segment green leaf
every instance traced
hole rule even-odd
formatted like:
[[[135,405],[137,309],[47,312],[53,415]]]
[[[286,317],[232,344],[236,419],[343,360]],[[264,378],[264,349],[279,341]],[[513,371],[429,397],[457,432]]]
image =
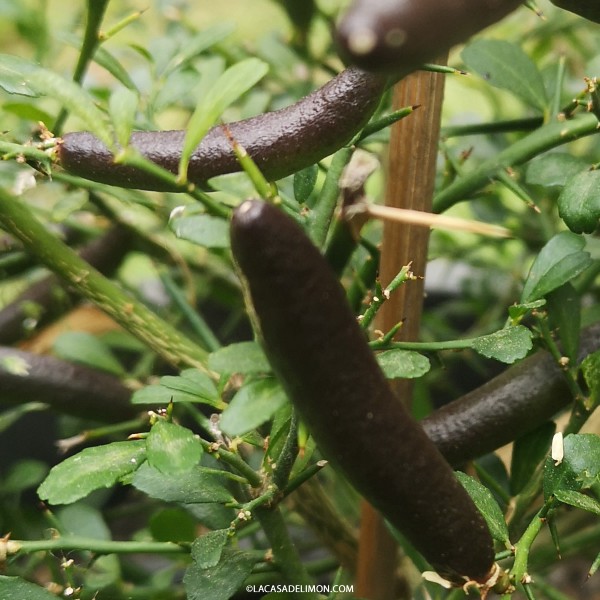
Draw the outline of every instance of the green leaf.
[[[494,539],[503,543],[508,547],[510,546],[509,532],[502,511],[488,488],[463,472],[456,472],[455,475],[474,501],[476,506],[482,514],[490,530],[491,535]]]
[[[52,468],[48,476],[38,489],[38,494],[41,499],[53,504],[67,504],[77,501],[97,489],[111,487],[123,477],[134,471],[146,460],[146,441],[126,441],[85,449]]]
[[[122,376],[126,374],[125,370],[106,344],[96,336],[85,332],[72,331],[61,334],[55,341],[53,347],[55,353],[60,357],[66,360],[105,371],[118,376]]]
[[[95,135],[109,148],[114,147],[114,139],[106,122],[105,115],[96,105],[91,96],[78,85],[72,81],[62,77],[55,72],[39,68],[27,76],[28,84],[41,95],[47,96],[56,100],[70,112],[81,120],[86,129]]]
[[[254,429],[271,418],[277,410],[286,404],[287,396],[279,384],[275,379],[270,378],[253,381],[243,386],[234,397],[227,409],[223,412],[220,422],[220,428],[230,436],[240,436]]]
[[[563,347],[563,353],[569,360],[572,365],[577,364],[577,360],[580,336],[581,314],[581,300],[579,295],[571,283],[568,282],[549,293],[547,297],[548,303],[548,311],[550,323],[553,330],[557,332]]]
[[[297,202],[301,204],[306,202],[314,189],[318,175],[318,165],[315,164],[295,173],[293,180],[293,186],[294,196]]]
[[[588,579],[594,575],[598,570],[600,567],[600,554],[599,552],[588,572]]]
[[[125,87],[120,87],[111,94],[109,101],[109,113],[111,117],[115,132],[115,136],[118,142],[122,147],[126,147],[129,143],[130,137],[133,127],[138,104],[138,94]]]
[[[103,47],[101,46],[96,49],[93,60],[107,71],[118,81],[124,86],[132,91],[137,92],[137,87],[124,66],[111,54]],[[76,47],[80,47],[79,43]]]
[[[199,55],[214,45],[222,41],[236,30],[233,22],[222,21],[197,33],[191,38],[187,40],[182,44],[183,50],[176,54],[170,62],[166,69],[167,72],[174,69],[180,70],[188,64]]]
[[[39,485],[47,475],[49,467],[43,462],[31,459],[22,459],[12,465],[8,471],[0,488],[0,495],[20,493],[29,488]]]
[[[229,375],[236,373],[244,374],[261,373],[267,373],[271,371],[270,365],[260,345],[256,342],[242,342],[229,345],[219,349],[209,355],[208,360],[208,365],[209,369],[218,373]]]
[[[408,378],[419,378],[430,370],[430,362],[427,357],[417,352],[407,350],[393,349],[376,354],[376,358],[379,365],[388,379]]]
[[[196,531],[197,523],[193,516],[185,509],[177,507],[169,507],[159,511],[150,518],[149,525],[150,532],[155,540],[163,542],[171,541],[176,543],[185,542],[193,542],[196,538]]]
[[[585,240],[580,236],[567,231],[559,233],[549,240],[539,253],[530,270],[521,295],[521,302],[530,302],[541,298],[575,277],[589,267],[592,262],[589,253],[583,251]]]
[[[163,376],[160,380],[160,384],[170,389],[180,391],[203,398],[214,399],[218,397],[218,391],[212,379],[205,373],[197,369],[187,369],[181,372],[179,376]]]
[[[510,473],[511,473],[510,483],[511,495],[516,495],[522,490],[532,477],[536,469],[548,452],[554,434],[556,429],[554,422],[547,422],[534,430],[519,438],[515,441],[512,452]]]
[[[476,72],[494,87],[507,90],[522,100],[527,104],[543,112],[546,108],[547,100],[543,79],[536,66],[520,47],[507,41],[499,40],[481,39],[473,42],[463,49],[461,56],[468,69]]]
[[[589,488],[600,481],[600,436],[593,434],[571,434],[564,438],[564,457],[558,466],[550,456],[546,461],[544,472],[544,495],[546,499],[553,495],[559,490],[579,491]]]
[[[222,476],[201,466],[196,466],[189,471],[178,474],[165,474],[145,463],[135,473],[131,482],[133,486],[151,497],[168,502],[175,502],[187,504],[219,503],[223,504],[235,502],[235,499],[225,485],[228,480],[226,473]]]
[[[39,68],[39,65],[19,57],[5,54],[0,54],[0,87],[10,94],[14,94],[32,97],[36,97],[40,95],[34,87],[29,84],[27,76]]]
[[[488,335],[473,339],[472,348],[481,355],[509,364],[511,364],[527,355],[532,346],[532,335],[529,329],[521,325],[508,327]]]
[[[0,575],[0,597],[4,600],[56,600],[57,596],[49,592],[43,588],[27,581],[19,577],[12,577]]]
[[[600,502],[591,497],[576,491],[561,489],[557,489],[554,494],[557,499],[562,502],[583,510],[594,513],[600,517]]]
[[[262,61],[256,58],[249,58],[237,63],[225,71],[202,100],[198,104],[188,124],[179,165],[179,177],[181,181],[187,180],[187,170],[191,156],[199,143],[226,108],[254,86],[268,72],[268,66]]]
[[[190,402],[206,404],[221,410],[227,405],[220,399],[216,386],[207,374],[195,369],[184,370],[179,376],[163,376],[158,384],[151,385],[136,391],[130,401],[135,404],[142,404],[165,405],[172,401],[175,403],[180,402]]]
[[[593,233],[599,225],[600,221],[600,170],[587,170],[573,177],[567,182],[558,199],[559,215],[572,232],[579,233]]]
[[[573,177],[588,167],[589,163],[578,157],[562,152],[551,152],[537,157],[531,160],[528,164],[526,174],[526,181],[528,184],[541,185],[547,187],[564,186],[571,177]]]
[[[224,219],[217,217],[206,215],[195,215],[172,218],[168,223],[171,229],[178,238],[186,240],[195,244],[209,248],[228,248],[230,244],[229,231],[229,225]]]
[[[546,299],[541,299],[535,301],[522,304],[515,304],[509,307],[508,310],[509,315],[512,321],[516,324],[520,321],[530,312],[546,304]]]
[[[246,553],[230,549],[225,549],[218,564],[208,568],[203,568],[195,561],[187,570],[184,577],[184,583],[188,600],[228,600],[238,591],[251,572],[258,559]]]
[[[589,408],[597,407],[600,403],[600,351],[597,351],[587,356],[581,363],[581,370],[587,385],[590,391],[591,406]]]
[[[152,427],[146,441],[148,463],[153,467],[164,473],[177,473],[188,471],[198,464],[202,453],[202,448],[199,438],[190,430],[182,426],[160,419]]]
[[[223,550],[229,539],[229,529],[221,529],[209,532],[197,538],[192,546],[191,552],[193,559],[200,568],[204,569],[213,567],[217,565],[221,558]]]

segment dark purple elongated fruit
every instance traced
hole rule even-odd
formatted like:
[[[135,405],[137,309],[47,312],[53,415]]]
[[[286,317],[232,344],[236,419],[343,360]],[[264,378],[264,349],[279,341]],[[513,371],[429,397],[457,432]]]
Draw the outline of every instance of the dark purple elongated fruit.
[[[290,397],[307,423],[325,457],[334,463],[357,489],[397,528],[407,537],[440,574],[458,583],[464,583],[464,577],[481,582],[488,580],[494,564],[492,539],[484,520],[442,456],[392,392],[367,343],[364,335],[349,307],[343,289],[326,261],[298,225],[273,206],[256,201],[246,201],[235,211],[231,224],[232,248],[267,356]]]
[[[387,81],[384,77],[366,73],[356,68],[348,68],[319,89],[289,107],[230,124],[228,128],[233,138],[245,148],[268,179],[277,180],[315,163],[342,147],[363,127],[376,109]],[[96,181],[122,187],[155,190],[168,190],[169,186],[143,171],[114,163],[112,153],[94,136],[88,132],[65,133],[58,148],[58,163],[72,174]],[[223,126],[216,126],[210,130],[194,152],[188,170],[188,181],[202,186],[212,177],[241,170]],[[186,131],[133,132],[130,143],[150,160],[173,173],[177,173]]]
[[[447,460],[452,464],[457,465],[491,452],[534,429],[568,406],[573,399],[565,377],[549,352],[541,351],[517,364],[478,388],[432,413],[422,423],[427,434]],[[600,323],[582,330],[580,349],[580,360],[600,347]]]
[[[337,40],[342,52],[350,62],[368,70],[404,74],[411,72],[421,64],[434,59],[448,51],[452,46],[463,42],[476,33],[506,16],[521,4],[523,0],[355,0],[342,18],[337,29]]]

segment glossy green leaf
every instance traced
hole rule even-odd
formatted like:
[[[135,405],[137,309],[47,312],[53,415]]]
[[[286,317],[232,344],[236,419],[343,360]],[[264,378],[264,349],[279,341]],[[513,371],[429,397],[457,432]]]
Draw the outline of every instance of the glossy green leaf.
[[[4,600],[56,600],[57,596],[51,593],[42,587],[29,582],[19,577],[13,577],[0,575],[0,597]]]
[[[14,94],[32,97],[36,97],[40,95],[34,86],[29,85],[27,76],[39,68],[39,65],[17,56],[4,54],[0,54],[0,87],[10,94]]]
[[[240,436],[254,429],[269,420],[287,401],[287,396],[279,384],[275,379],[270,378],[253,381],[245,385],[238,391],[221,417],[220,428],[230,436]]]
[[[558,465],[550,456],[546,461],[544,472],[544,494],[547,499],[558,490],[580,491],[589,488],[600,481],[600,436],[593,434],[571,434],[564,438],[563,444],[564,448],[564,455],[562,460]]]
[[[589,253],[584,251],[585,241],[583,237],[567,231],[557,234],[542,248],[531,268],[524,286],[521,297],[521,302],[529,302],[539,299],[572,279],[589,267],[592,262]]]
[[[554,493],[555,497],[560,501],[564,503],[600,516],[600,502],[591,497],[576,491],[561,489],[557,489]]]
[[[529,105],[544,112],[547,102],[545,87],[542,77],[536,66],[520,47],[514,44],[503,40],[479,39],[466,46],[462,52],[461,56],[468,69],[476,72],[489,83],[495,87],[509,91]]]
[[[581,158],[562,152],[552,152],[544,154],[533,159],[528,163],[526,174],[526,181],[528,184],[541,185],[547,187],[564,186],[569,179],[580,173],[590,165]]]
[[[394,349],[378,353],[376,357],[379,365],[388,379],[409,378],[419,378],[430,370],[430,362],[427,357],[417,352],[399,349]]]
[[[600,223],[600,170],[587,170],[569,179],[558,199],[559,214],[571,231],[578,233],[593,233],[598,227]]]
[[[164,473],[178,473],[190,470],[197,465],[202,454],[202,448],[199,438],[190,430],[182,426],[160,419],[152,427],[150,433],[146,439],[148,464]]]
[[[520,325],[508,327],[488,335],[473,339],[472,348],[481,355],[509,364],[511,364],[520,359],[525,357],[532,348],[532,335],[529,329]]]
[[[119,144],[125,148],[128,144],[133,127],[138,104],[138,94],[125,87],[119,87],[111,95],[109,101],[109,112],[115,132],[115,136]]]
[[[294,196],[297,202],[301,204],[306,202],[314,189],[318,175],[318,165],[314,164],[294,174],[293,183]]]
[[[484,486],[479,482],[466,474],[462,472],[456,472],[455,475],[471,497],[476,506],[482,514],[490,530],[492,537],[496,540],[501,542],[507,546],[510,546],[510,542],[508,530],[502,511],[488,488]]]
[[[267,373],[271,371],[270,365],[260,345],[256,342],[241,342],[228,345],[219,349],[209,355],[208,362],[209,369],[218,373],[228,375],[236,373],[244,374],[261,373]]]
[[[552,438],[556,429],[554,422],[547,422],[534,430],[519,438],[515,441],[511,458],[510,479],[510,489],[513,496],[518,494],[530,480],[538,466],[544,459],[550,449]]]
[[[198,465],[186,472],[177,474],[165,474],[145,463],[135,472],[131,482],[133,486],[151,497],[168,502],[174,502],[188,504],[221,503],[221,504],[235,502],[235,499],[226,486],[228,480],[225,472],[223,476]]]
[[[229,231],[229,225],[224,219],[207,215],[195,215],[178,217],[170,220],[169,225],[171,229],[178,238],[186,240],[195,244],[209,248],[228,248],[230,244]]]
[[[188,600],[228,600],[239,590],[246,579],[250,574],[257,560],[253,556],[246,553],[227,548],[223,552],[220,560],[214,567],[203,568],[195,561],[187,570],[184,577],[184,583]]]
[[[63,359],[121,376],[126,374],[125,370],[121,364],[112,353],[109,347],[101,340],[97,337],[86,332],[78,331],[64,332],[55,340],[53,348],[55,353]]]
[[[571,283],[567,282],[547,295],[549,320],[552,328],[558,335],[563,348],[563,355],[569,358],[571,364],[576,364],[577,360],[579,345],[581,321],[581,298]]]
[[[198,104],[187,126],[179,167],[179,176],[182,181],[186,180],[186,176],[190,158],[196,147],[226,108],[254,86],[269,71],[265,62],[255,58],[249,58],[235,64],[224,72],[206,95]]]
[[[146,441],[124,441],[85,449],[52,468],[48,476],[38,489],[38,494],[41,499],[53,504],[68,504],[83,498],[96,489],[110,487],[117,483],[121,478],[133,472],[146,460]]]
[[[229,529],[221,529],[209,532],[197,538],[192,546],[192,557],[199,567],[203,569],[214,567],[219,563],[223,550],[229,539]]]

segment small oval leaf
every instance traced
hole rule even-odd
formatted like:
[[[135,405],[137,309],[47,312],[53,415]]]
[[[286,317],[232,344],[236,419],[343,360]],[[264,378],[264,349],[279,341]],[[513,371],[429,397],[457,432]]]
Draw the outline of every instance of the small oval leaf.
[[[202,447],[199,439],[191,430],[176,424],[160,419],[153,426],[146,440],[147,450],[147,459],[149,464],[163,473],[177,473],[187,471],[197,465],[202,454]]]
[[[376,358],[387,379],[410,378],[419,378],[430,370],[430,362],[427,357],[417,352],[413,351],[398,349],[393,349],[378,353]]]
[[[456,472],[455,475],[471,497],[479,510],[482,514],[490,530],[492,537],[496,540],[502,542],[505,546],[510,547],[510,542],[508,528],[505,521],[504,515],[498,504],[490,491],[482,484],[466,474],[462,472]]]
[[[573,177],[567,182],[558,199],[559,214],[571,231],[578,233],[592,233],[598,228],[600,221],[600,170],[587,170]]]
[[[96,489],[111,487],[123,477],[133,472],[146,460],[146,441],[126,441],[85,449],[52,468],[48,476],[38,489],[39,497],[51,504],[68,504],[83,498]]]
[[[479,39],[466,46],[462,52],[461,56],[469,70],[475,71],[488,82],[495,87],[507,90],[534,108],[544,111],[547,103],[546,92],[543,79],[535,64],[519,46],[503,40]]]
[[[231,436],[240,436],[254,429],[269,420],[277,410],[286,404],[287,396],[279,384],[275,379],[270,378],[253,381],[243,386],[234,397],[227,409],[223,412],[220,422],[221,429]]]
[[[589,253],[583,251],[585,244],[584,238],[571,232],[564,231],[559,233],[549,240],[539,253],[530,270],[521,295],[521,304],[539,299],[572,279],[589,267],[592,261]]]
[[[517,325],[502,329],[489,335],[480,337],[473,340],[472,348],[477,352],[483,356],[509,364],[511,364],[520,359],[525,357],[532,347],[532,335],[529,329],[521,325]]]

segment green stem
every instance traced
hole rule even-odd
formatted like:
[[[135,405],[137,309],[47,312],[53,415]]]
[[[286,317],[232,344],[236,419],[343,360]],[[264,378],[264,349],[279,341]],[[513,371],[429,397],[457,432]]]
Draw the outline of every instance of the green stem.
[[[288,583],[303,585],[312,585],[313,581],[301,560],[299,555],[289,535],[284,517],[278,507],[269,507],[260,506],[255,511],[255,516],[259,521],[267,538],[270,543],[275,563]],[[319,596],[315,593],[305,593],[301,595],[302,600],[318,600]]]
[[[465,200],[475,192],[489,183],[495,176],[497,172],[510,167],[521,164],[546,151],[572,141],[598,132],[598,120],[593,114],[588,113],[568,121],[548,123],[526,137],[513,144],[492,158],[483,162],[473,171],[460,177],[436,195],[433,202],[434,212],[440,213],[461,201]]]
[[[353,147],[344,147],[334,155],[325,180],[322,189],[319,199],[313,211],[312,220],[310,231],[311,238],[315,244],[320,248],[324,246],[337,202],[339,194],[339,179],[343,170],[348,163],[353,153]]]
[[[73,81],[80,83],[84,76],[90,62],[91,62],[100,42],[99,31],[109,0],[87,0],[87,13],[86,26],[84,37],[77,64],[74,71],[73,77]],[[55,122],[53,129],[55,135],[59,135],[63,125],[68,115],[68,111],[62,108]]]
[[[240,456],[221,447],[215,447],[215,444],[202,439],[201,442],[205,451],[210,453],[213,457],[226,463],[244,476],[250,485],[255,488],[260,487],[263,483],[262,477],[243,460]]]
[[[273,482],[280,491],[287,485],[291,471],[298,453],[298,422],[299,418],[295,409],[293,410],[291,418],[290,427],[283,447],[277,459],[273,474]]]
[[[442,138],[458,137],[472,135],[485,135],[497,133],[507,133],[517,131],[531,131],[536,129],[543,125],[543,117],[526,118],[502,121],[451,126],[445,127],[442,131]]]
[[[28,554],[43,551],[87,551],[97,554],[131,554],[135,553],[156,554],[184,554],[190,551],[189,544],[182,544],[171,542],[151,542],[100,540],[93,538],[74,536],[67,536],[46,540],[35,540],[31,541],[21,540],[15,540],[1,541],[0,544],[4,545],[8,556],[15,554]]]
[[[512,568],[510,572],[511,579],[516,583],[524,583],[524,579],[527,574],[529,556],[532,544],[541,530],[546,516],[551,508],[557,503],[552,497],[544,505],[534,517],[521,537],[515,546],[514,550],[515,554],[515,560]]]
[[[95,304],[131,333],[145,343],[164,359],[178,368],[186,366],[198,368],[206,371],[207,353],[150,310],[111,281],[103,276],[82,259],[70,248],[53,235],[42,225],[21,200],[0,189],[0,225],[20,240],[26,248],[44,264],[75,289],[81,295]]]
[[[196,188],[194,184],[185,183],[181,184],[176,175],[147,159],[143,155],[133,148],[130,147],[123,150],[115,159],[115,163],[130,166],[145,171],[153,177],[169,185],[174,191],[183,192],[188,194],[203,205],[209,214],[228,219],[230,215],[230,209],[217,201],[213,200],[209,195]]]
[[[211,352],[219,349],[221,345],[208,324],[200,314],[191,307],[184,295],[167,272],[163,270],[159,274],[162,282],[167,292],[180,310],[206,349]]]
[[[432,352],[446,350],[468,349],[472,347],[476,338],[435,342],[392,342],[377,340],[369,342],[370,347],[374,350],[402,349],[406,350],[427,351]]]

